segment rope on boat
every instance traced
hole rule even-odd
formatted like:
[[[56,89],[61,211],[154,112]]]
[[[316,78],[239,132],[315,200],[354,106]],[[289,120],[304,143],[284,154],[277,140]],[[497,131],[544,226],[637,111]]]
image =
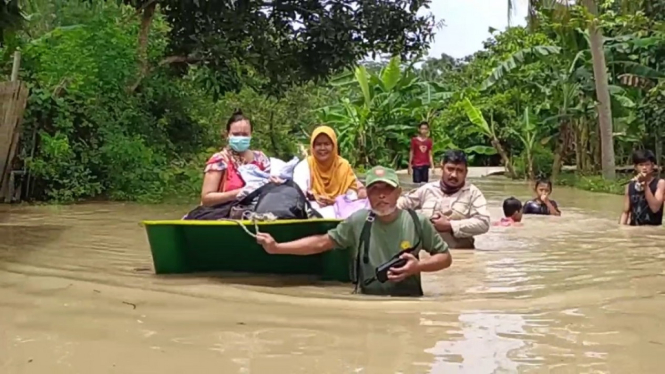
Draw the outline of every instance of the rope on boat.
[[[255,233],[252,233],[242,221],[242,220],[226,219],[222,219],[220,220],[229,221],[238,224],[247,234],[256,239],[257,234],[260,232],[258,226],[258,222],[265,221],[275,221],[277,218],[271,213],[267,213],[263,214],[251,212],[248,211],[243,213],[243,220],[249,220],[254,225]]]

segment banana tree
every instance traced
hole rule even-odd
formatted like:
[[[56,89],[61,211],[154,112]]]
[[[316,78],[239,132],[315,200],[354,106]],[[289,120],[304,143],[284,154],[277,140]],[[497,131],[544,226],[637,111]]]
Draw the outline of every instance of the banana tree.
[[[399,57],[395,57],[379,72],[371,73],[363,66],[359,66],[352,72],[347,72],[336,77],[331,81],[332,85],[341,90],[347,89],[347,97],[338,104],[319,109],[318,116],[321,121],[335,127],[339,134],[340,148],[351,162],[369,165],[380,163],[389,163],[398,166],[406,159],[410,138],[415,133],[418,120],[432,120],[436,115],[443,102],[452,96],[436,84],[421,81],[413,72],[410,67],[402,68]]]
[[[510,158],[505,150],[504,150],[498,137],[496,131],[493,120],[489,125],[484,118],[480,110],[473,105],[468,98],[464,98],[461,103],[463,109],[472,124],[474,124],[479,132],[488,137],[492,145],[501,158],[509,177],[515,178],[516,174]]]
[[[557,55],[561,53],[561,48],[556,46],[544,45],[540,45],[521,50],[516,52],[498,65],[490,74],[481,85],[481,91],[489,88],[498,82],[511,72],[525,65],[553,55]]]
[[[527,173],[529,180],[534,181],[536,177],[534,169],[534,153],[536,146],[540,143],[547,143],[550,137],[540,137],[541,132],[535,121],[535,117],[531,112],[531,110],[528,106],[524,111],[523,117],[521,122],[520,131],[517,131],[511,128],[510,129],[520,140],[523,144],[527,163]]]
[[[399,142],[399,136],[414,128],[408,125],[400,118],[404,113],[404,102],[411,93],[417,89],[417,78],[406,71],[402,71],[399,58],[394,58],[377,74],[373,74],[368,71],[365,66],[359,66],[352,72],[346,72],[336,77],[331,81],[331,85],[343,90],[348,87],[348,93],[351,98],[345,98],[338,104],[318,109],[318,116],[321,121],[336,128],[340,143],[340,149],[349,159],[353,164],[362,163],[369,165],[387,161],[394,162],[395,154],[390,154],[391,147],[386,147],[387,143]]]
[[[482,89],[486,90],[503,80],[513,72],[525,66],[538,61],[547,61],[550,69],[548,84],[539,85],[535,80],[528,83],[539,88],[536,90],[543,94],[547,99],[540,107],[546,106],[556,111],[555,116],[550,118],[558,122],[558,136],[554,154],[551,179],[556,179],[561,170],[563,163],[572,144],[572,133],[576,138],[576,156],[578,167],[582,170],[581,165],[589,165],[584,160],[587,156],[587,150],[589,129],[581,128],[591,125],[595,128],[590,132],[599,133],[595,129],[599,113],[589,117],[586,108],[589,102],[595,103],[596,83],[593,75],[591,45],[589,34],[578,29],[572,31],[574,35],[567,32],[559,32],[559,39],[569,47],[563,49],[551,46],[538,46],[519,51],[500,63],[483,82]],[[605,53],[609,56],[608,65],[617,67],[635,77],[649,79],[661,79],[665,76],[656,70],[633,61],[617,60],[613,58],[618,50],[632,50],[660,41],[653,38],[637,38],[632,35],[622,35],[608,40],[604,47]],[[634,106],[626,91],[614,85],[609,85],[611,107],[616,111],[614,121],[617,129],[625,127],[625,123],[631,120],[624,118],[625,109]],[[576,36],[582,36],[579,46],[575,41]],[[614,131],[613,136],[617,137],[620,132]],[[586,49],[576,50],[580,47],[584,48],[586,42]]]

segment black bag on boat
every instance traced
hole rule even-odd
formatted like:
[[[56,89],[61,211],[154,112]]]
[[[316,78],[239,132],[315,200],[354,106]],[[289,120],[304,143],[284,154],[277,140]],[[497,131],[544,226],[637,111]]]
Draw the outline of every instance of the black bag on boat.
[[[292,180],[288,180],[281,184],[269,183],[259,188],[241,200],[237,205],[244,206],[252,206],[255,200],[253,212],[260,214],[270,213],[278,219],[296,219],[321,218],[320,214],[312,209],[311,205],[304,194],[297,185]]]
[[[183,219],[186,220],[217,220],[222,219],[229,218],[231,210],[237,203],[236,201],[232,201],[224,203],[213,206],[205,206],[201,205],[195,208],[186,215]]]
[[[322,218],[322,216],[311,207],[311,205],[299,187],[293,181],[289,180],[282,184],[268,183],[257,189],[240,200],[236,200],[209,207],[207,206],[198,206],[187,214],[183,219],[186,220],[204,220],[235,219],[243,219],[244,211],[253,212],[262,214],[269,213],[273,214],[277,219],[297,219]]]

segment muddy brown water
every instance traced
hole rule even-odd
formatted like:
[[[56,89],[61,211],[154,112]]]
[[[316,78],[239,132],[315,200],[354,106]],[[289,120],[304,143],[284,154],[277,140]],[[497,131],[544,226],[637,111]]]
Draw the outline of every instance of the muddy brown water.
[[[565,212],[562,217],[527,217],[523,228],[495,228],[477,239],[478,251],[453,251],[454,263],[449,270],[423,276],[426,298],[415,300],[392,300],[351,295],[348,285],[324,284],[298,279],[218,275],[154,276],[148,244],[139,220],[179,218],[188,206],[146,206],[110,203],[56,207],[46,206],[20,207],[0,206],[0,373],[221,373],[284,374],[400,373],[662,373],[665,361],[665,252],[663,228],[621,228],[616,225],[622,198],[556,187],[553,195]],[[527,185],[490,178],[476,183],[486,193],[494,221],[501,216],[500,203],[505,196],[530,197]]]

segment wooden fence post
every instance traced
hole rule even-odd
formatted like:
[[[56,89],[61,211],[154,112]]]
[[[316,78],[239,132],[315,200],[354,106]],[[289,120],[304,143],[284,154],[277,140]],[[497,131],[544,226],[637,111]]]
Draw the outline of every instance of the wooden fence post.
[[[11,77],[11,82],[0,82],[0,202],[12,202],[16,196],[14,186],[16,174],[13,169],[14,161],[18,149],[18,145],[20,138],[21,126],[28,96],[28,88],[23,82],[19,81],[19,74],[21,55],[20,51],[17,50],[14,55]]]
[[[13,82],[18,80],[21,58],[21,54],[19,50],[16,50],[14,54],[12,69],[12,71],[10,80]]]

